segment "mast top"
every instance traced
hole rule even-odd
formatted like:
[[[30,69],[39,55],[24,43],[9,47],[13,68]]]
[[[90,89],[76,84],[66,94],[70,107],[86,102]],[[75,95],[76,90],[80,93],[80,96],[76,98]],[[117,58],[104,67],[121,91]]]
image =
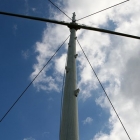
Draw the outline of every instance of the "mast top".
[[[74,11],[72,18],[72,22],[67,26],[71,29],[74,29],[77,30],[81,28],[74,26],[79,24],[76,23],[76,15]]]
[[[72,22],[76,22],[76,16],[75,12],[73,13]]]

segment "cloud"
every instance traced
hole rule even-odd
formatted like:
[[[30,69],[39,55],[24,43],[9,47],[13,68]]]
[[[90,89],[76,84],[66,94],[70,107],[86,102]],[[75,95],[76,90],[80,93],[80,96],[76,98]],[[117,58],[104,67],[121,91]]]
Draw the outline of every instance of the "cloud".
[[[62,54],[60,57],[55,59],[55,69],[60,73],[63,75],[64,73],[65,67],[66,63],[65,65],[66,61],[66,57],[67,59],[66,54]]]
[[[13,34],[16,36],[18,28],[17,24],[14,24],[13,27]]]
[[[47,100],[49,101],[53,101],[55,100],[51,97]]]
[[[104,86],[106,91],[118,113],[127,130],[129,134],[132,139],[138,140],[140,136],[139,132],[140,128],[140,120],[139,122],[140,111],[139,109],[140,105],[139,101],[140,97],[139,91],[140,91],[139,81],[140,77],[139,70],[140,72],[140,41],[123,37],[82,30],[76,31],[80,43],[88,57],[98,76]],[[140,20],[139,16],[140,6],[140,1],[134,0],[121,5],[96,15],[90,17],[83,20],[79,21],[79,23],[85,24],[96,27],[102,27],[106,28],[112,20],[112,25],[115,31],[127,33],[136,35],[140,37]],[[49,58],[54,52],[57,46],[58,46],[62,43],[64,39],[69,33],[67,28],[53,25],[48,25],[43,34],[41,42],[37,42],[35,49],[37,54],[36,58],[37,62],[33,67],[33,72],[30,77],[33,78],[42,67]],[[80,88],[80,96],[85,102],[87,98],[92,97],[93,90],[101,89],[97,80],[89,66],[80,49],[77,44],[78,62],[78,78],[79,80],[78,85]],[[62,70],[64,67],[64,56],[62,53],[59,57],[55,57],[59,59],[54,59],[50,65],[41,74],[37,80],[33,85],[39,89],[48,90],[53,90],[58,91],[58,88],[62,79]],[[120,0],[114,1],[110,0],[104,1],[98,0],[100,1],[90,0],[84,1],[76,0],[78,1],[70,0],[64,2],[63,10],[69,15],[75,11],[77,15],[77,19],[89,14],[93,13],[107,7],[117,3],[122,2]],[[105,96],[101,92],[101,96],[96,99],[96,103],[106,110],[106,108],[110,111],[109,124],[110,132],[108,133],[100,132],[93,136],[92,140],[116,140],[120,139],[127,140],[128,138],[116,116],[109,103]],[[54,18],[60,20],[64,20],[68,21],[67,17],[60,13],[54,12]],[[50,69],[53,74],[50,77],[49,73]],[[53,69],[50,67],[53,66]]]
[[[37,14],[37,8],[33,7],[30,7],[29,2],[29,0],[24,0],[25,13],[27,15],[32,12],[36,12]]]
[[[36,11],[36,8],[35,9],[34,7],[30,9],[34,12]]]
[[[25,14],[28,15],[29,13],[29,5],[28,0],[25,0]]]
[[[17,24],[14,24],[13,29],[15,30],[19,29],[17,27]]]
[[[104,70],[100,70],[99,75],[100,77],[104,77],[104,75],[109,75],[105,78],[110,83],[106,89],[106,90],[122,121],[125,126],[127,131],[131,138],[131,139],[135,139],[138,140],[139,134],[139,127],[140,125],[139,120],[140,110],[139,112],[138,108],[140,105],[138,101],[140,99],[139,92],[139,78],[140,65],[139,67],[140,62],[139,53],[140,55],[139,41],[133,39],[129,39],[117,37],[115,38],[114,38],[112,42],[112,46],[114,46],[114,48],[112,48],[108,57],[108,61],[103,64],[102,69]],[[136,30],[140,28],[139,22],[140,22],[137,17],[137,14],[140,9],[139,8],[140,3],[136,1],[131,2],[125,6],[120,8],[120,7],[115,8],[113,12],[111,14],[113,15],[113,19],[117,24],[117,28],[114,30],[132,34],[132,33],[139,36],[140,34],[140,33]],[[101,140],[122,139],[127,140],[128,138],[126,134],[116,116],[116,115],[110,106],[105,96],[103,96],[98,99],[97,103],[101,105],[102,107],[106,107],[110,109],[110,111],[111,115],[109,120],[111,128],[110,134],[106,134],[102,132],[100,132],[92,139],[97,140]],[[136,7],[138,8],[133,8]],[[135,9],[134,11],[132,10]]]
[[[90,124],[94,121],[93,120],[91,117],[87,117],[83,122],[84,126],[86,124]]]
[[[24,51],[23,49],[21,53],[24,59],[28,59],[29,55],[29,50],[28,49]]]
[[[68,32],[65,27],[64,28],[62,27],[64,31],[66,30],[66,32],[61,33],[61,28],[60,30],[59,26],[49,25],[47,25],[48,28],[44,31],[43,35],[42,40],[41,42],[36,42],[35,51],[38,54],[36,58],[37,59],[37,63],[33,65],[34,72],[30,75],[31,79],[33,79],[43,67],[52,56],[58,48],[63,42],[64,40],[63,36],[65,36],[64,34]],[[59,84],[62,80],[61,74],[60,76],[59,73],[61,70],[60,68],[65,65],[65,61],[63,62],[64,58],[62,55],[62,60],[59,59],[59,62],[54,57],[53,59],[49,65],[47,65],[47,66],[38,77],[34,83],[34,86],[37,87],[38,90],[42,89],[43,90],[52,91],[50,90],[59,91],[59,87],[58,82]],[[58,68],[56,69],[58,70],[54,69],[50,71],[54,74],[50,75],[47,75],[47,74],[51,68],[51,67]],[[56,34],[59,32],[60,32],[60,34]],[[53,28],[54,30],[51,29]],[[56,55],[55,57],[57,57]],[[56,63],[57,61],[58,63]],[[68,34],[67,35],[68,37]],[[65,38],[66,40],[66,37]]]
[[[44,138],[48,138],[48,137],[50,134],[50,132],[44,132],[43,135]]]
[[[34,138],[30,137],[29,138],[25,138],[22,140],[36,140]]]

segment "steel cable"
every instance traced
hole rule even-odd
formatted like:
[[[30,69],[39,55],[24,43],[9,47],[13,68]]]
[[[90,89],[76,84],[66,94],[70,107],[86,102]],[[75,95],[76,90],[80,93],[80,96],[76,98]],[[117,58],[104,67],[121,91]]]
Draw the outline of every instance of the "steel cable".
[[[96,14],[104,11],[114,7],[118,5],[122,4],[130,0],[125,0],[127,1],[124,1],[120,3],[114,5],[104,9],[94,13],[84,17],[77,20],[75,21],[78,21],[88,17]]]
[[[21,94],[13,104],[4,115],[1,119],[0,122],[4,121],[3,120],[8,114],[15,105],[24,94],[27,90],[32,84],[39,75],[48,64],[56,54],[60,49],[69,37],[69,35],[64,42],[62,44],[56,51],[52,56],[43,67],[39,72],[33,79],[29,84],[24,90]]]
[[[70,19],[73,20],[64,12],[57,6],[50,0],[47,0],[51,3],[64,14]]]

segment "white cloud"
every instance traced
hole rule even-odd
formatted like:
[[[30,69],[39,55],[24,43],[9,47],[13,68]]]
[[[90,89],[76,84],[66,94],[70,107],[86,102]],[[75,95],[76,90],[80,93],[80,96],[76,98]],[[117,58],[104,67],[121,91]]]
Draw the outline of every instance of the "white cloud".
[[[13,34],[16,36],[18,28],[17,24],[14,24],[13,27]]]
[[[45,132],[41,135],[43,135],[43,139],[44,137],[45,139],[48,138],[49,134],[50,136],[50,132]]]
[[[34,138],[30,137],[29,138],[25,138],[22,140],[36,140]]]
[[[90,124],[94,121],[93,120],[91,117],[87,117],[83,122],[84,126],[86,124]]]
[[[64,28],[62,27],[64,31],[66,30],[66,32],[62,33],[61,34],[61,28],[60,30],[59,26],[49,25],[47,25],[48,28],[44,31],[42,39],[42,42],[37,42],[36,45],[35,50],[38,54],[36,58],[37,59],[37,63],[33,66],[34,72],[30,75],[31,79],[33,79],[43,67],[58,48],[63,42],[64,40],[63,36],[65,36],[64,34],[68,32],[65,27]],[[52,72],[52,70],[50,71],[54,74],[50,76],[45,72],[48,72],[50,70],[50,66],[54,67],[55,68],[58,68],[57,72],[58,74],[60,70],[60,66],[57,65],[56,61],[59,61],[54,58],[53,57],[53,61],[51,61],[50,65],[46,65],[48,66],[43,70],[34,83],[34,86],[36,86],[38,90],[43,89],[41,90],[46,90],[50,91],[52,90],[59,91],[58,84],[61,80],[62,78],[57,75],[56,77],[56,70],[54,69]],[[61,63],[61,61],[64,61],[59,59]],[[61,69],[63,65],[64,64],[62,64]],[[60,34],[57,33],[59,33],[60,31]],[[53,31],[52,29],[53,27]],[[55,57],[57,57],[56,55]],[[67,35],[68,37],[68,34]],[[64,62],[65,64],[65,61]]]
[[[29,5],[28,0],[25,0],[25,14],[28,15],[29,13]]]
[[[55,59],[55,69],[60,73],[63,75],[64,73],[66,60],[66,54],[62,54],[60,57]]]
[[[24,51],[23,49],[21,53],[24,59],[28,59],[29,55],[29,50],[28,49]]]
[[[49,101],[53,101],[55,100],[51,97],[47,100]]]
[[[35,9],[34,7],[30,9],[34,12],[36,11],[36,8]]]
[[[14,31],[15,30],[19,29],[17,28],[17,24],[14,24],[13,29],[14,27]]]
[[[140,120],[139,121],[140,112],[139,108],[140,106],[139,100],[140,98],[139,90],[140,91],[139,81],[140,77],[139,70],[140,72],[140,42],[134,39],[130,39],[123,37],[118,37],[113,35],[103,34],[95,32],[89,31],[81,30],[77,32],[80,43],[97,73],[99,78],[105,87],[108,94],[119,115],[127,130],[129,134],[132,139],[139,140]],[[85,24],[98,27],[107,27],[107,26],[111,20],[116,31],[137,35],[140,36],[140,20],[139,16],[140,6],[140,1],[134,0],[121,5],[86,19],[78,22]],[[34,70],[31,77],[35,76],[39,70],[45,63],[54,52],[55,48],[60,45],[69,33],[67,28],[60,26],[49,25],[44,32],[41,42],[36,43],[36,47],[35,49],[38,54],[36,58],[37,62],[33,68]],[[79,67],[78,68],[81,73],[79,73],[80,80],[78,84],[80,88],[80,92],[81,98],[86,99],[92,96],[92,91],[99,88],[99,84],[91,70],[79,47],[77,47]],[[77,18],[90,14],[117,3],[121,2],[120,0],[114,1],[110,0],[104,1],[99,0],[97,1],[95,0],[79,1],[70,0],[65,2],[66,8],[65,6],[63,10],[67,12],[68,15],[75,11],[77,15]],[[58,60],[54,59],[55,60],[45,70],[37,80],[34,84],[37,88],[47,90],[51,90],[53,89],[58,90],[58,86],[60,82],[60,75],[62,75],[62,69],[64,65],[61,61],[64,61],[64,55],[62,54]],[[96,100],[97,104],[104,108],[108,108],[110,111],[109,125],[110,129],[110,133],[106,134],[100,131],[96,136],[93,136],[93,140],[116,140],[120,139],[127,140],[127,136],[113,111],[107,99],[103,95]],[[69,20],[64,15],[59,13],[55,13],[54,18],[61,20]],[[53,68],[53,76],[49,76],[48,73],[52,64]],[[62,65],[58,65],[59,62]],[[55,75],[55,78],[52,77]],[[51,84],[48,83],[51,81]]]
[[[118,38],[113,39],[112,46],[114,46],[114,48],[112,48],[108,58],[108,62],[104,63],[102,67],[103,70],[100,70],[100,74],[99,72],[100,77],[104,77],[104,75],[108,75],[107,80],[110,81],[109,87],[106,89],[117,111],[131,138],[131,139],[135,139],[138,140],[139,134],[139,127],[140,125],[139,120],[140,110],[139,112],[138,108],[140,105],[138,99],[139,101],[140,96],[139,95],[139,80],[140,62],[139,53],[140,55],[139,41],[132,39],[120,38],[116,37]],[[126,6],[116,8],[117,10],[112,11],[113,19],[117,24],[116,32],[117,31],[138,35],[139,37],[140,33],[137,31],[140,27],[139,23],[140,21],[139,19],[138,21],[137,14],[139,10],[140,10],[138,5],[140,4],[138,1],[129,2]],[[110,106],[106,98],[105,99],[104,96],[98,99],[97,103],[99,103],[102,107],[106,107],[110,108],[110,111],[111,115],[109,120],[110,120],[111,129],[110,134],[98,133],[94,138],[94,140],[109,140],[114,139],[112,140],[122,139],[127,140],[128,138],[120,123],[116,117],[116,116]],[[128,9],[130,10],[125,10]]]

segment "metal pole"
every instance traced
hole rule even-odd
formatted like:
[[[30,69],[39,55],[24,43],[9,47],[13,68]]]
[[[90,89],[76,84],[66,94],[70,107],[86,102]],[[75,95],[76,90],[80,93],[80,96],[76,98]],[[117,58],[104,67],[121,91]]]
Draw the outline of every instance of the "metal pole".
[[[76,67],[76,33],[76,29],[72,28],[70,28],[70,32],[71,32],[68,49],[67,61],[66,72],[66,77],[65,81],[64,94],[62,111],[62,115],[60,129],[60,140],[79,140],[79,136],[78,119],[78,110],[77,101],[77,97],[79,90],[78,88],[77,90],[77,84]],[[74,25],[75,23],[75,13],[73,13],[72,22]]]

